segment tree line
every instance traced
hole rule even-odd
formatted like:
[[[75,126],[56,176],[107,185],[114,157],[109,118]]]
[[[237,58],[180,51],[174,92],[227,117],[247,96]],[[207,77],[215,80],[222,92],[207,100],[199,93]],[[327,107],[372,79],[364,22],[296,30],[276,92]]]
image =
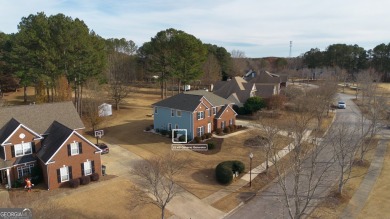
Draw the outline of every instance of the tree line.
[[[356,80],[357,73],[370,69],[374,70],[381,75],[381,79],[384,81],[390,81],[390,44],[381,43],[372,49],[367,50],[357,45],[337,44],[329,45],[324,52],[317,48],[313,48],[302,55],[304,65],[310,69],[321,68],[336,68],[347,71],[351,79]]]

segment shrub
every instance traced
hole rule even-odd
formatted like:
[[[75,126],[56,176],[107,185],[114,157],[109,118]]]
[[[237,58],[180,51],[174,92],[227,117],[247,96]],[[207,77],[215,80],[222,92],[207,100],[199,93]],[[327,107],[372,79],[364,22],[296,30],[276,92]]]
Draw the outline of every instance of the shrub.
[[[230,125],[229,127],[231,132],[234,132],[236,130],[236,126],[234,125]]]
[[[169,134],[169,131],[167,130],[160,130],[160,133],[165,136]]]
[[[237,160],[233,161],[225,161],[218,164],[215,170],[216,172],[216,178],[219,183],[223,184],[227,184],[231,182],[233,178],[233,172],[238,172],[239,174],[243,172],[245,169],[245,165],[240,161],[235,161]]]
[[[221,128],[217,128],[216,131],[216,132],[218,135],[222,134],[222,129]]]
[[[145,129],[145,131],[150,131],[151,129],[148,125]]]
[[[14,182],[14,183],[13,187],[16,188],[22,187],[25,183],[23,178],[20,178],[15,181]]]
[[[206,133],[205,135],[207,140],[208,139],[212,137],[212,133]]]
[[[238,125],[237,124],[236,129],[241,129],[242,127],[242,125]]]
[[[92,181],[98,181],[99,179],[99,174],[98,173],[94,173],[90,175],[91,182]]]
[[[230,130],[231,131],[229,127],[228,126],[224,128],[223,132],[228,134],[229,132],[230,134]]]
[[[214,142],[210,142],[206,145],[208,145],[208,150],[212,150],[215,149],[215,143]]]
[[[31,183],[34,184],[38,184],[42,182],[43,180],[43,174],[41,168],[37,165],[33,167],[31,173]]]
[[[201,137],[202,140],[205,140],[206,139],[206,135],[204,133]]]
[[[196,143],[200,143],[201,141],[201,137],[197,136],[194,138],[194,140]]]
[[[80,177],[80,184],[82,185],[86,185],[90,183],[90,177],[88,176],[84,176]]]
[[[80,179],[78,178],[74,179],[69,180],[69,184],[71,188],[77,188],[80,184]]]
[[[185,135],[181,135],[178,139],[180,142],[184,142],[185,140]]]
[[[244,105],[245,110],[250,114],[254,113],[263,108],[266,106],[265,101],[261,98],[257,96],[252,97],[248,98]]]

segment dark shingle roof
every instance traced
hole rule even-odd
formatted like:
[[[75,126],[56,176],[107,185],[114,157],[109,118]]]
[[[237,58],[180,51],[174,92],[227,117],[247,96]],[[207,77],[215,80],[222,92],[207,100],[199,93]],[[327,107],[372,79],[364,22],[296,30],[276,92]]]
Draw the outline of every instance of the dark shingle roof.
[[[4,142],[20,124],[16,119],[12,118],[0,129],[0,144],[3,144]]]
[[[30,155],[19,157],[16,159],[13,165],[17,165],[27,163],[33,161],[35,161],[36,160],[32,154]]]
[[[42,161],[46,163],[63,144],[68,137],[72,134],[73,130],[60,123],[56,121],[54,121],[44,134],[47,135],[43,141],[42,142],[42,146],[40,150],[38,151],[37,155]]]
[[[57,103],[53,103],[30,105],[3,107],[0,108],[0,126],[7,123],[11,118],[14,118],[21,123],[38,133],[41,134],[47,129],[54,120],[56,120],[60,122],[66,126],[72,129],[80,129],[85,128],[72,102],[59,102]]]
[[[201,101],[202,97],[204,97],[214,106],[219,106],[227,104],[230,104],[230,101],[229,101],[210,92],[202,90],[199,90],[195,91],[190,91],[173,96],[153,104],[153,106],[165,107],[174,109],[178,109],[180,110],[193,112],[197,107]]]
[[[265,84],[269,83],[278,84],[276,83],[281,83],[281,78],[277,75],[266,71],[262,71],[253,78],[249,78],[249,82],[256,83],[256,84],[261,83],[265,83]]]
[[[274,95],[274,93],[275,85],[271,84],[256,84],[256,90],[257,88],[256,95],[261,97],[264,98],[268,98]]]
[[[221,86],[220,86],[213,90],[215,94],[224,98],[228,98],[232,95],[235,95],[236,99],[241,103],[244,103],[250,96],[251,91],[253,86],[253,83],[249,83],[240,77],[235,77],[229,81],[227,81]]]

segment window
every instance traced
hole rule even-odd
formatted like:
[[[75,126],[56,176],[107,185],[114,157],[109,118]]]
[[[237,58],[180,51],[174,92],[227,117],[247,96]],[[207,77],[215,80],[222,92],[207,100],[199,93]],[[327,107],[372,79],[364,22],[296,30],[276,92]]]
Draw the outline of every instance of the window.
[[[72,156],[75,155],[79,154],[79,143],[77,142],[72,143],[70,144],[71,150],[71,154]]]
[[[175,124],[175,129],[179,129],[179,125],[177,124]]]
[[[154,114],[157,114],[158,110],[157,107],[154,107]]]
[[[197,113],[197,119],[199,120],[204,119],[204,111],[201,111]]]
[[[32,169],[34,166],[34,164],[30,164],[28,165],[17,167],[18,177],[19,179],[23,177],[24,176],[26,176],[31,175]]]
[[[224,129],[226,124],[225,125],[225,121],[222,121],[221,124],[221,128]]]
[[[204,133],[204,127],[202,126],[200,127],[198,127],[197,130],[197,136],[202,136]]]
[[[181,111],[180,110],[176,110],[176,115],[177,117],[181,117]]]
[[[63,166],[65,167],[60,168],[60,176],[61,182],[64,182],[69,181],[69,167],[67,166]]]
[[[173,109],[171,109],[171,117],[174,117],[175,115],[175,110]]]
[[[213,115],[216,115],[217,109],[218,108],[214,107],[212,109],[213,111]]]
[[[211,109],[210,108],[206,111],[208,111],[208,117],[212,116],[211,115]]]
[[[18,144],[14,145],[15,155],[16,157],[25,155],[32,154],[32,151],[31,142],[26,143]]]
[[[229,121],[229,125],[233,125],[233,119],[230,119]]]
[[[85,176],[93,174],[92,173],[92,168],[91,161],[88,161],[88,160],[82,164],[84,164],[84,174]]]
[[[168,123],[168,131],[171,131],[172,129],[172,124],[170,123]]]

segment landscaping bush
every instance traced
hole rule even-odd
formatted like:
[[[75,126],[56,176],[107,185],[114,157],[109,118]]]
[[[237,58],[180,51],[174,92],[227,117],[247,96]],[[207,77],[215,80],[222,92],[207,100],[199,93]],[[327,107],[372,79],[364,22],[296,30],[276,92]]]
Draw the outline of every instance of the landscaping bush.
[[[42,182],[43,180],[43,174],[41,168],[37,165],[33,167],[31,173],[31,183],[36,185]]]
[[[151,129],[148,125],[145,129],[145,131],[150,131]]]
[[[205,140],[206,139],[206,135],[204,133],[201,137],[202,140]]]
[[[74,179],[69,180],[69,186],[72,188],[77,188],[80,184],[80,179],[78,178]]]
[[[185,135],[181,135],[178,139],[180,142],[184,142],[185,140]]]
[[[206,145],[208,145],[208,150],[212,150],[215,149],[215,143],[214,142],[210,142]]]
[[[206,138],[206,139],[210,139],[212,137],[212,133],[207,133],[205,134]]]
[[[261,98],[257,96],[252,97],[248,98],[244,105],[244,107],[248,114],[251,114],[258,111],[259,110],[265,107],[266,105],[265,101]]]
[[[88,176],[84,176],[80,177],[80,184],[82,185],[86,185],[90,183],[90,177]]]
[[[98,173],[94,173],[90,175],[91,182],[92,181],[98,181],[99,179],[99,174]]]
[[[160,130],[160,134],[165,136],[169,134],[169,131],[167,130]]]
[[[222,135],[222,129],[221,128],[217,128],[216,130],[216,134],[220,135],[221,133]]]
[[[231,132],[230,128],[228,126],[224,128],[223,132],[228,134],[229,133]]]
[[[201,141],[201,137],[197,136],[194,138],[195,143],[200,143]]]
[[[224,161],[217,165],[216,170],[215,168],[216,177],[217,181],[222,184],[228,184],[232,181],[233,177],[233,172],[238,172],[240,175],[245,169],[245,165],[240,161]]]
[[[241,129],[242,127],[242,125],[238,125],[237,124],[236,129]]]
[[[25,183],[23,178],[20,178],[15,181],[14,182],[14,183],[13,187],[16,188],[22,187]]]
[[[231,132],[237,131],[236,130],[236,126],[234,125],[230,125],[229,127]]]

